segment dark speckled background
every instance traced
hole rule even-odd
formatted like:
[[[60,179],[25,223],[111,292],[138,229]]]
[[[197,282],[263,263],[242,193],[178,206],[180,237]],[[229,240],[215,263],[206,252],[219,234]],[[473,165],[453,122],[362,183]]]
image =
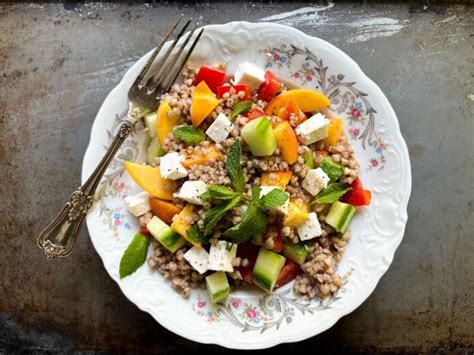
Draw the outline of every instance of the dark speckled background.
[[[302,351],[312,348],[316,350],[374,352],[474,350],[474,162],[473,7],[461,4],[451,5],[339,3],[327,6],[323,3],[275,3],[271,4],[230,2],[150,5],[92,4],[0,4],[0,353],[65,351],[144,352],[160,353],[189,350],[217,351],[219,347],[199,345],[181,338],[167,331],[125,299],[117,286],[106,274],[84,227],[73,255],[63,260],[46,261],[35,245],[36,234],[46,225],[80,181],[82,157],[88,143],[91,124],[103,100],[137,58],[150,49],[174,17],[181,12],[207,23],[218,23],[242,19],[253,21],[280,14],[270,20],[288,24],[329,41],[348,53],[384,91],[398,115],[402,132],[412,153],[413,187],[406,233],[392,265],[372,295],[361,307],[324,334],[297,344],[280,345],[281,350]],[[288,12],[307,7],[301,14]]]

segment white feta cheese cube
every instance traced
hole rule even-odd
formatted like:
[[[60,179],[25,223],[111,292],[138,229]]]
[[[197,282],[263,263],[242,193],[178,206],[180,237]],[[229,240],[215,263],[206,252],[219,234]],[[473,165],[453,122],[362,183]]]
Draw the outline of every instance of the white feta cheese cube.
[[[143,191],[135,195],[125,197],[124,201],[127,208],[134,216],[138,217],[144,214],[150,210],[149,198],[150,196],[147,192]]]
[[[224,241],[218,241],[216,245],[211,245],[209,255],[208,270],[221,271],[229,272],[233,272],[233,268],[232,261],[236,256],[237,249],[237,245]]]
[[[328,175],[320,168],[312,169],[308,171],[306,176],[302,183],[303,188],[308,191],[311,195],[316,196],[321,190],[326,188],[330,179]]]
[[[219,112],[219,114],[214,121],[205,132],[211,139],[217,143],[224,141],[228,137],[229,133],[233,130],[234,126],[230,120],[229,120],[225,114]]]
[[[180,163],[184,158],[180,154],[176,152],[172,152],[167,154],[160,158],[160,173],[162,178],[167,179],[176,180],[187,176],[188,172],[185,167]]]
[[[245,63],[240,64],[237,71],[234,76],[233,83],[235,85],[247,85],[252,88],[256,88],[265,81],[265,72],[261,69],[252,64],[247,62],[243,62]]]
[[[308,219],[304,223],[300,224],[297,228],[299,239],[302,241],[309,240],[321,236],[322,232],[320,224],[317,215],[314,211],[308,214]]]
[[[187,181],[182,184],[180,191],[178,193],[174,193],[174,197],[178,198],[197,205],[203,205],[203,201],[200,196],[205,192],[206,192],[208,188],[207,184],[202,181]]]
[[[329,121],[323,114],[317,113],[296,127],[295,131],[299,140],[303,144],[308,145],[314,143],[327,137],[328,135],[328,129]]]
[[[192,267],[201,274],[205,273],[208,269],[209,253],[203,248],[192,247],[192,248],[187,251],[184,255],[185,260],[187,260]]]
[[[276,186],[261,186],[260,198],[266,195],[275,189],[279,189],[282,190],[280,187]],[[285,193],[287,194],[288,198],[284,204],[274,209],[275,210],[281,213],[286,214],[288,213],[289,199],[290,195],[286,192]]]

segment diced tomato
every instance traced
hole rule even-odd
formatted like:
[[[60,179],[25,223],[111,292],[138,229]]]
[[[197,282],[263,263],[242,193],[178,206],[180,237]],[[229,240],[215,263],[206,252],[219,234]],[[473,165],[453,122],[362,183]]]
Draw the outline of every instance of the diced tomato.
[[[371,191],[363,189],[363,186],[360,179],[358,177],[351,185],[352,190],[348,191],[341,199],[341,201],[350,204],[354,206],[365,206],[370,205],[371,199]]]
[[[272,250],[273,251],[278,253],[282,252],[283,248],[283,239],[281,235],[280,234],[275,238],[274,239],[274,246]]]
[[[278,288],[288,283],[294,279],[296,278],[296,277],[300,272],[300,266],[296,263],[290,260],[291,259],[286,259],[285,265],[283,267],[278,278],[276,283],[275,288]]]
[[[247,117],[248,121],[264,116],[265,114],[263,110],[257,107],[257,108],[252,109],[247,113]]]
[[[307,119],[307,117],[303,111],[299,109],[299,107],[297,102],[295,99],[288,101],[287,107],[288,117],[292,114],[294,114],[297,118],[297,125],[301,124],[301,123]]]
[[[249,260],[248,266],[239,266],[237,269],[242,276],[244,281],[250,284],[253,284],[252,273],[260,248],[249,241],[238,245],[237,251],[237,256],[243,259],[245,258]]]
[[[252,96],[252,91],[250,87],[246,85],[237,85],[233,86],[228,85],[224,86],[218,86],[217,89],[217,96],[222,98],[224,94],[230,91],[231,88],[234,88],[236,93],[243,91],[245,92],[245,97],[244,95],[243,100],[250,100]]]
[[[281,85],[281,84],[278,80],[275,74],[274,74],[270,71],[266,71],[265,76],[265,82],[261,84],[258,90],[258,98],[265,101],[270,101],[277,93]]]
[[[148,229],[144,226],[140,226],[140,233],[144,235],[149,235],[151,234]]]
[[[217,93],[217,88],[223,84],[225,79],[225,72],[223,72],[213,68],[205,66],[201,66],[196,76],[194,84],[196,87],[201,81],[205,81],[212,92]]]

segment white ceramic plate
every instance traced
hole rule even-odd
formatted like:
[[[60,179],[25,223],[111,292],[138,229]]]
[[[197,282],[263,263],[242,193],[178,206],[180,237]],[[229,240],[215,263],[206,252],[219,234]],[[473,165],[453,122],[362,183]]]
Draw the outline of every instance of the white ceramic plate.
[[[387,270],[404,233],[407,216],[406,210],[411,188],[410,162],[406,145],[400,133],[396,115],[380,88],[367,77],[353,60],[340,50],[323,40],[308,36],[290,27],[267,23],[232,22],[228,24],[207,26],[202,39],[193,57],[195,62],[228,62],[228,72],[233,71],[240,62],[248,61],[270,69],[301,86],[322,91],[331,98],[333,111],[346,118],[346,132],[351,139],[362,167],[361,176],[364,184],[374,192],[371,207],[359,209],[351,227],[353,237],[338,268],[346,283],[331,299],[309,301],[294,296],[290,284],[270,296],[256,290],[242,289],[232,293],[225,307],[212,307],[205,290],[194,290],[190,299],[184,300],[171,289],[169,282],[145,265],[130,277],[120,280],[118,270],[121,255],[138,228],[136,220],[123,206],[124,197],[140,190],[123,171],[123,160],[145,161],[145,134],[134,132],[126,142],[102,181],[99,193],[100,198],[86,218],[92,241],[109,274],[119,285],[125,295],[142,310],[148,312],[164,327],[186,338],[203,343],[215,343],[229,348],[248,349],[266,348],[280,343],[299,341],[320,333],[332,326],[343,316],[353,311],[371,294],[380,278]],[[104,153],[115,129],[123,118],[127,109],[127,91],[145,60],[146,54],[125,74],[123,79],[106,98],[93,125],[90,143],[84,158],[82,180],[86,180]]]

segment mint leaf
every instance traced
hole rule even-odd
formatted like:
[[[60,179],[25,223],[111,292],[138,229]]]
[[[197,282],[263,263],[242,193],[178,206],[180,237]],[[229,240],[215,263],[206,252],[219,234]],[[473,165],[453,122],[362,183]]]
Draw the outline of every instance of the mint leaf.
[[[204,140],[206,138],[205,134],[202,130],[198,130],[193,127],[189,125],[185,125],[185,126],[178,127],[173,130],[172,133],[175,138],[182,141],[187,144],[197,144]]]
[[[244,214],[240,223],[228,229],[224,232],[224,236],[228,237],[232,242],[237,243],[242,243],[250,239],[254,236],[262,233],[266,231],[268,221],[266,215],[256,203],[251,203],[250,205]]]
[[[241,196],[239,195],[226,203],[221,204],[213,207],[209,209],[206,213],[204,221],[204,234],[206,235],[210,234],[212,230],[216,225],[221,218],[229,211],[237,205],[240,200]]]
[[[221,185],[214,184],[214,185],[209,186],[208,190],[202,194],[201,195],[200,197],[204,200],[209,202],[212,201],[224,201],[229,200],[235,197],[240,194],[232,190],[231,188]]]
[[[260,186],[253,186],[251,189],[252,197],[252,201],[257,202],[258,202],[260,198],[261,188]]]
[[[133,273],[145,262],[147,254],[150,241],[147,237],[142,234],[138,232],[134,237],[124,252],[120,261],[119,270],[120,279],[121,279]]]
[[[265,209],[275,208],[283,205],[288,199],[288,194],[281,189],[274,189],[267,194],[261,197],[259,201],[261,207]]]
[[[328,158],[324,158],[320,165],[320,168],[327,174],[329,178],[333,181],[337,180],[339,177],[343,175],[344,171],[344,167],[341,165],[337,163],[331,158],[327,157]]]
[[[303,154],[304,163],[309,169],[313,169],[314,167],[314,162],[312,152],[307,152]]]
[[[231,121],[233,121],[239,114],[243,114],[249,111],[251,108],[253,104],[253,102],[251,101],[242,101],[233,106],[233,107],[231,111],[230,116]]]
[[[227,156],[226,165],[226,170],[231,180],[233,188],[238,192],[242,192],[244,188],[245,182],[243,171],[241,165],[241,154],[242,154],[240,142],[238,139],[231,147],[228,152]]]
[[[339,183],[330,183],[327,188],[321,191],[316,197],[312,203],[325,204],[331,204],[336,201],[352,188],[347,188],[345,184]]]
[[[200,243],[198,244],[203,244],[207,242],[207,240],[203,235],[197,224],[193,224],[187,231],[187,237],[193,242]]]

